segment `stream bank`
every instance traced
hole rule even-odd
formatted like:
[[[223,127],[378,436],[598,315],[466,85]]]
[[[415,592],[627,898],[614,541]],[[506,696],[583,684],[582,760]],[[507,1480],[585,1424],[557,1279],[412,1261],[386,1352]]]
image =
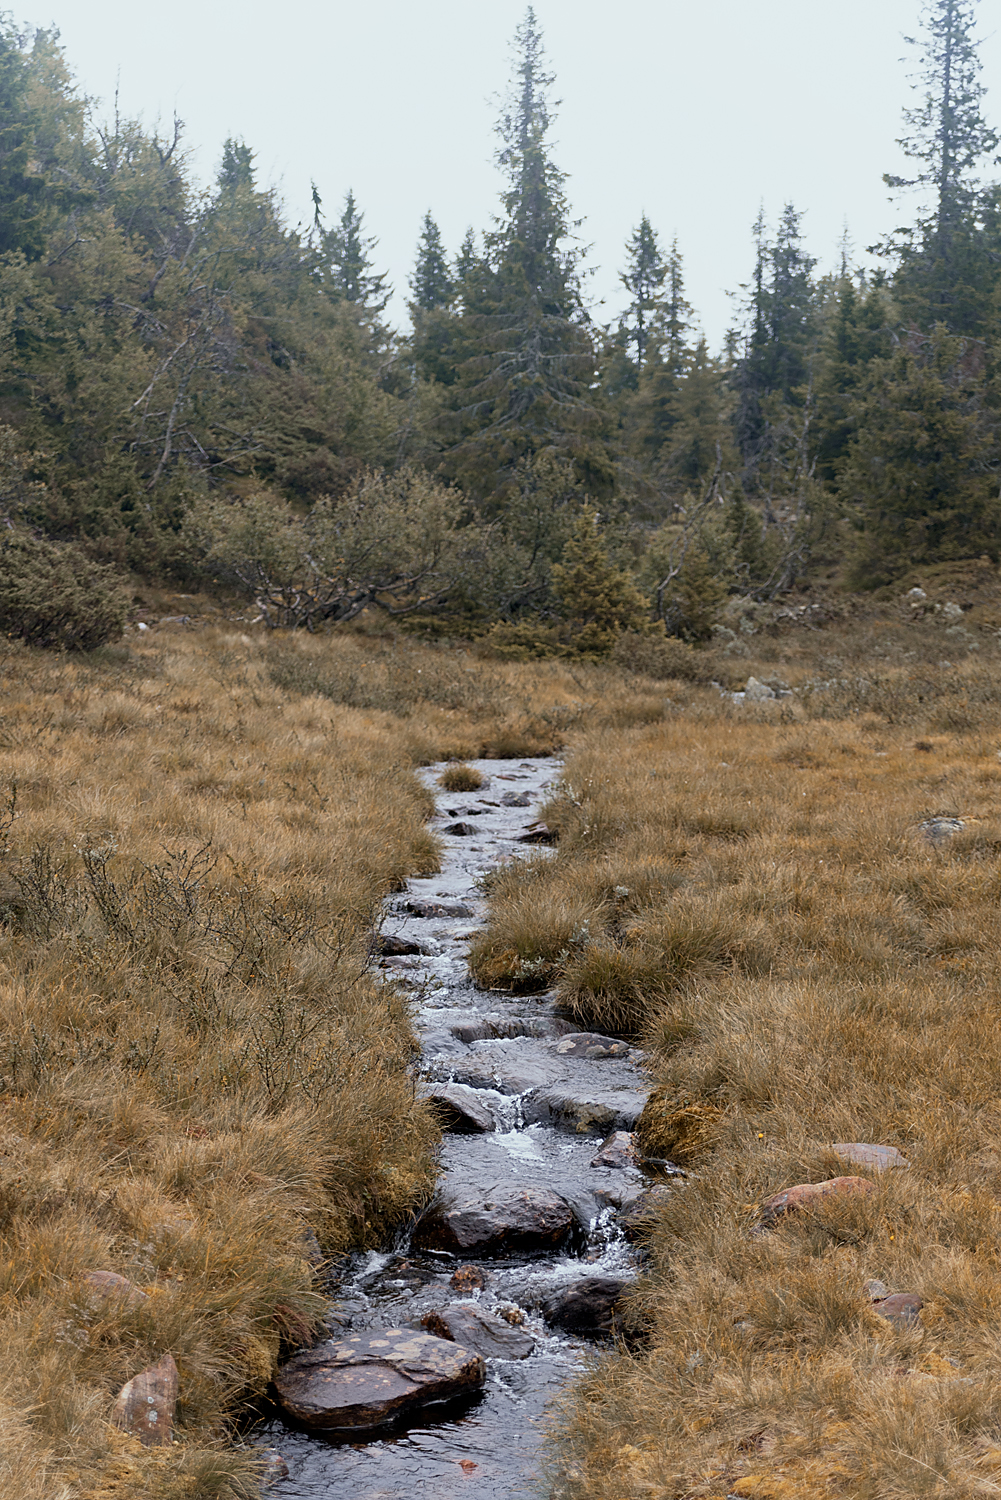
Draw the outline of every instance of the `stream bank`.
[[[524,837],[560,770],[558,760],[540,757],[529,761],[475,761],[485,783],[473,793],[445,792],[437,785],[442,766],[421,771],[437,800],[433,827],[445,844],[441,874],[414,881],[386,902],[384,972],[411,987],[422,1050],[419,1089],[435,1096],[450,1127],[443,1140],[437,1203],[416,1229],[382,1252],[356,1255],[339,1267],[328,1337],[356,1342],[386,1330],[412,1330],[480,1342],[486,1377],[479,1394],[452,1407],[425,1408],[395,1430],[368,1438],[326,1435],[277,1418],[254,1436],[280,1452],[290,1472],[273,1490],[285,1500],[400,1500],[418,1494],[491,1500],[536,1493],[546,1405],[574,1378],[599,1337],[617,1328],[617,1301],[637,1272],[627,1224],[655,1180],[632,1160],[627,1133],[601,1151],[606,1137],[633,1129],[648,1092],[640,1053],[618,1040],[578,1033],[554,1012],[553,995],[514,996],[475,988],[466,963],[469,938],[484,920],[486,901],[479,883],[490,868],[527,852]]]

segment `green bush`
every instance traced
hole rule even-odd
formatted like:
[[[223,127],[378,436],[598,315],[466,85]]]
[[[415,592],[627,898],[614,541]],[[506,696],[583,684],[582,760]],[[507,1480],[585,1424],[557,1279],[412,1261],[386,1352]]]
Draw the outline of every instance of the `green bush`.
[[[75,545],[50,541],[22,529],[7,529],[0,533],[0,633],[33,645],[59,649],[90,650],[122,636],[128,600],[118,575],[110,568],[93,562]]]
[[[709,683],[717,673],[716,658],[711,652],[696,649],[690,644],[675,636],[666,636],[662,630],[642,634],[634,632],[622,633],[611,652],[611,660],[628,671],[656,680],[678,680],[695,683]]]

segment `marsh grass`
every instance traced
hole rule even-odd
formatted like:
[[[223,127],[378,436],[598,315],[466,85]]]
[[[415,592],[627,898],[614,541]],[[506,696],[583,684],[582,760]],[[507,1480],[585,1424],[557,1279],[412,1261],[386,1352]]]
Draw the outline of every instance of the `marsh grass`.
[[[555,856],[498,879],[475,961],[496,983],[516,985],[525,954],[536,955],[574,1022],[634,1036],[646,1047],[655,1090],[639,1128],[645,1150],[684,1162],[691,1175],[658,1212],[633,1310],[649,1331],[649,1345],[605,1356],[565,1397],[553,1440],[549,1481],[561,1499],[674,1500],[960,1497],[996,1494],[1001,1477],[1001,1386],[997,1373],[1001,1272],[1001,1119],[997,1083],[1001,941],[998,814],[1001,663],[986,651],[947,671],[892,669],[893,692],[868,663],[868,689],[742,707],[692,691],[683,711],[645,728],[604,727],[578,736],[545,819],[561,833]],[[872,1196],[833,1199],[754,1235],[755,1205],[782,1187],[848,1173],[870,1177]],[[875,1314],[863,1287],[870,1277],[925,1300],[918,1327],[895,1327]],[[837,1140],[895,1144],[912,1166],[879,1176],[836,1155]],[[936,848],[922,829],[937,814],[963,819],[963,829]]]

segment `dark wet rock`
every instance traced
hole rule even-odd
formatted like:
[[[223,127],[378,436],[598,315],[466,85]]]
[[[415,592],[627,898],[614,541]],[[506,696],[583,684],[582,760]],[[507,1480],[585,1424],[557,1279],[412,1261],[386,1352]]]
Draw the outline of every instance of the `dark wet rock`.
[[[116,1426],[137,1437],[144,1446],[156,1446],[171,1443],[178,1392],[178,1371],[173,1357],[167,1353],[156,1363],[146,1368],[134,1376],[122,1387],[112,1409],[111,1420]]]
[[[615,1131],[603,1141],[599,1150],[589,1165],[596,1168],[610,1168],[621,1169],[637,1165],[635,1132]]]
[[[371,951],[374,955],[384,957],[396,957],[427,954],[427,948],[412,940],[398,937],[393,935],[379,933],[373,939],[371,945]]]
[[[120,1306],[130,1310],[140,1306],[148,1300],[147,1295],[126,1278],[117,1273],[105,1270],[92,1270],[83,1273],[82,1280],[94,1298],[103,1302],[115,1302]]]
[[[880,1172],[891,1168],[906,1168],[910,1166],[909,1162],[895,1147],[856,1142],[854,1143],[834,1143],[830,1149],[840,1157],[850,1161],[857,1165],[871,1167]]]
[[[867,1195],[873,1191],[873,1184],[870,1180],[855,1176],[841,1176],[813,1184],[798,1184],[772,1195],[761,1204],[759,1211],[758,1227],[766,1228],[787,1214],[819,1205],[824,1199],[834,1196]]]
[[[628,1044],[620,1040],[589,1032],[574,1032],[566,1035],[557,1043],[555,1050],[557,1054],[594,1060],[609,1058],[628,1058],[631,1049]]]
[[[477,829],[475,825],[461,820],[445,826],[443,833],[456,837],[468,837],[477,834]]]
[[[496,1130],[496,1121],[492,1112],[478,1096],[475,1090],[462,1084],[455,1083],[439,1085],[422,1090],[422,1097],[431,1103],[440,1121],[442,1130],[462,1134],[487,1133]]]
[[[620,1211],[618,1224],[626,1240],[633,1242],[645,1235],[655,1224],[659,1210],[668,1200],[674,1190],[664,1185],[656,1185],[644,1191],[631,1203]]]
[[[484,1383],[486,1370],[481,1356],[450,1341],[412,1330],[389,1328],[350,1336],[343,1340],[327,1342],[295,1356],[278,1370],[274,1384],[281,1407],[304,1426],[331,1431],[362,1431],[375,1429],[429,1405],[476,1393]]]
[[[505,792],[501,798],[502,806],[524,808],[531,806],[531,798],[525,793]]]
[[[624,1178],[592,1189],[593,1196],[600,1208],[614,1208],[624,1213],[643,1199],[650,1189],[641,1182]]]
[[[634,1090],[596,1089],[571,1091],[561,1087],[534,1090],[523,1102],[523,1113],[526,1123],[545,1123],[580,1134],[607,1134],[616,1130],[633,1130],[637,1124],[648,1094]]]
[[[465,1264],[460,1266],[455,1270],[450,1278],[450,1284],[454,1289],[466,1292],[483,1289],[486,1285],[487,1277],[481,1268],[474,1264]]]
[[[534,1339],[473,1303],[458,1303],[430,1311],[421,1320],[424,1327],[439,1337],[449,1339],[487,1358],[518,1360],[527,1358],[534,1350]]]
[[[416,1227],[415,1244],[428,1248],[462,1253],[472,1251],[488,1254],[555,1247],[565,1239],[573,1224],[573,1211],[563,1196],[548,1188],[527,1186],[517,1181],[505,1181],[485,1190],[454,1194],[452,1201],[435,1206]]]
[[[459,918],[472,918],[475,914],[474,909],[467,905],[456,902],[425,900],[413,900],[404,904],[403,909],[415,916],[422,918],[452,917]]]
[[[965,828],[964,820],[959,818],[942,816],[928,819],[920,823],[919,827],[926,840],[936,848],[943,845]]]
[[[622,1324],[621,1302],[623,1294],[631,1283],[621,1278],[593,1276],[555,1290],[543,1298],[541,1308],[547,1322],[568,1332],[595,1335],[606,1335],[619,1331]]]
[[[456,1024],[451,1029],[452,1035],[467,1045],[481,1040],[506,1039],[522,1036],[544,1039],[564,1036],[572,1030],[570,1023],[556,1017],[507,1018],[498,1016],[475,1021]]]
[[[923,1300],[918,1294],[910,1292],[892,1294],[872,1301],[873,1310],[881,1317],[900,1328],[917,1327],[920,1321],[920,1313],[923,1306]]]
[[[516,841],[520,843],[531,844],[551,844],[556,842],[558,838],[558,831],[552,829],[544,822],[539,821],[529,826],[522,834],[518,835]]]

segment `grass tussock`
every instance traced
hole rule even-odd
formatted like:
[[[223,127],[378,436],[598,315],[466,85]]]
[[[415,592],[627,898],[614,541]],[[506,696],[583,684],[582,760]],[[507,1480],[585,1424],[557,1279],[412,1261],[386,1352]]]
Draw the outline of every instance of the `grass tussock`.
[[[655,1088],[639,1129],[645,1151],[686,1163],[692,1175],[658,1211],[634,1308],[649,1330],[648,1345],[601,1359],[565,1399],[552,1446],[550,1482],[561,1500],[613,1494],[622,1500],[847,1497],[875,1500],[996,1494],[1001,1477],[1001,1386],[997,1373],[1001,1272],[1001,1131],[996,1062],[1001,1009],[1001,841],[997,813],[1001,671],[995,657],[969,665],[922,705],[907,682],[878,712],[834,701],[823,719],[801,703],[783,720],[783,700],[743,710],[692,697],[687,712],[655,725],[581,735],[545,819],[561,831],[556,855],[499,878],[476,959],[497,981],[515,985],[526,961],[538,960],[575,1022],[636,1035],[647,1049]],[[755,1235],[756,1205],[781,1188],[850,1173],[872,1180],[872,1194],[827,1198]],[[871,1278],[924,1299],[917,1325],[892,1324],[877,1315],[864,1286]],[[880,1175],[833,1152],[839,1140],[896,1145],[912,1165]],[[960,819],[963,827],[936,847],[922,826],[938,815]]]
[[[445,790],[455,792],[472,792],[483,786],[485,777],[476,768],[463,764],[449,765],[438,779],[440,784]]]

